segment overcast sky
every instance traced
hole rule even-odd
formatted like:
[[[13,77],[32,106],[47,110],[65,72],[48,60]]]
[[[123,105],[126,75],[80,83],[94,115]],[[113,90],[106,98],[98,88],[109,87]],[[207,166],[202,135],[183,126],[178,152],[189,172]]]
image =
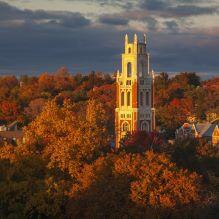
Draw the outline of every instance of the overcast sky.
[[[123,50],[124,40],[124,34],[129,33],[131,40],[133,34],[137,33],[141,39],[144,32],[148,37],[148,46],[151,56],[153,69],[158,72],[163,71],[171,72],[192,71],[200,72],[204,74],[219,74],[219,0],[102,0],[0,0],[0,74],[10,73],[15,74],[37,74],[44,71],[54,72],[59,66],[65,66],[73,73],[87,73],[93,70],[111,73],[120,68],[121,54]]]

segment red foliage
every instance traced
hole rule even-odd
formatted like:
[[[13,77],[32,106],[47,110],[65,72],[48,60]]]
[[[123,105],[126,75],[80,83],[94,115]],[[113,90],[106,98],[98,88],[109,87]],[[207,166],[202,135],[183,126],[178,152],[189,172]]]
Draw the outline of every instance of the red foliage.
[[[92,99],[97,99],[101,102],[107,104],[107,106],[114,109],[115,107],[115,101],[116,89],[115,84],[107,84],[102,86],[93,88],[88,94],[88,96]]]
[[[2,101],[4,102],[0,103],[0,120],[7,122],[10,122],[17,119],[17,117],[19,114],[19,112],[18,107],[16,102],[12,101]]]
[[[215,78],[204,83],[203,86],[205,89],[214,91],[219,90],[219,77]]]
[[[128,136],[124,143],[125,147],[132,150],[140,152],[143,152],[147,150],[151,150],[152,149],[157,151],[164,142],[160,134],[156,132],[152,132],[148,133],[144,131],[137,131]]]

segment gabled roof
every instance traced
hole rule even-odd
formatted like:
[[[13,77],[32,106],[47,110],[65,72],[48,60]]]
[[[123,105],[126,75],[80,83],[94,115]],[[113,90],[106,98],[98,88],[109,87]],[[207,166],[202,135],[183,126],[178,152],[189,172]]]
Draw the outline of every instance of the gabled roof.
[[[219,131],[219,126],[216,124],[215,123],[215,127],[213,131],[214,132]]]
[[[19,122],[15,121],[13,122],[8,125],[7,126],[9,130],[13,128],[17,125],[17,123]]]
[[[194,124],[195,128],[195,129],[201,138],[202,137],[211,137],[216,126],[216,124],[212,124],[207,122],[205,123],[198,123]]]

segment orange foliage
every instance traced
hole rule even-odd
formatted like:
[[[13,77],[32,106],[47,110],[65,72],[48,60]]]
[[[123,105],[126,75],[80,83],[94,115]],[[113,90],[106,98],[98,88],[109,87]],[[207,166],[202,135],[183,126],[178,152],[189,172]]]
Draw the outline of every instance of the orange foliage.
[[[15,152],[16,150],[14,146],[10,145],[7,145],[0,147],[0,160],[9,160],[10,162],[14,162],[16,159],[17,158]]]
[[[20,149],[25,154],[40,154],[49,161],[48,164],[49,167],[59,167],[62,171],[66,171],[72,175],[79,164],[82,162],[90,161],[99,154],[108,145],[109,139],[107,128],[107,114],[101,104],[95,101],[89,101],[86,107],[86,112],[78,113],[78,104],[71,104],[66,100],[61,108],[53,101],[47,104],[41,114],[29,126],[24,129],[26,144],[21,146]]]
[[[203,190],[201,177],[195,173],[190,173],[185,170],[179,170],[174,163],[171,163],[167,156],[150,151],[142,155],[136,155],[122,153],[118,155],[110,154],[105,157],[99,157],[96,161],[91,164],[86,164],[83,168],[82,172],[77,176],[77,181],[72,187],[67,208],[67,215],[72,218],[76,218],[80,217],[84,218],[109,217],[115,218],[128,217],[142,217],[147,215],[151,218],[155,218],[160,215],[172,214],[177,210],[184,209],[200,205],[202,205],[206,197],[202,192]]]
[[[39,88],[44,91],[50,91],[54,90],[54,85],[55,81],[54,80],[54,76],[47,73],[44,73],[40,75],[38,79]]]

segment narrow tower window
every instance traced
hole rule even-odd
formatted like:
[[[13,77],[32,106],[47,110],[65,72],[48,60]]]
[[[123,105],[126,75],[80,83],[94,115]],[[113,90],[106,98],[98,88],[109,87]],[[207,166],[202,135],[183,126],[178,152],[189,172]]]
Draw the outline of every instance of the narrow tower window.
[[[146,106],[149,106],[149,92],[147,90],[146,95]]]
[[[148,132],[149,131],[149,127],[147,122],[143,122],[141,125],[141,130],[143,131],[147,131]]]
[[[124,106],[124,92],[122,92],[121,95],[121,106]]]
[[[140,105],[143,106],[143,92],[140,92]]]
[[[131,105],[130,96],[130,92],[127,92],[127,106],[130,106]]]
[[[142,60],[141,65],[142,75],[144,75],[144,62]]]
[[[143,76],[144,72],[144,62],[142,60],[139,64],[139,75],[140,77]]]
[[[128,62],[127,67],[127,77],[131,77],[132,73],[132,67],[130,62]]]
[[[131,48],[128,48],[128,52],[130,55],[131,51]]]

